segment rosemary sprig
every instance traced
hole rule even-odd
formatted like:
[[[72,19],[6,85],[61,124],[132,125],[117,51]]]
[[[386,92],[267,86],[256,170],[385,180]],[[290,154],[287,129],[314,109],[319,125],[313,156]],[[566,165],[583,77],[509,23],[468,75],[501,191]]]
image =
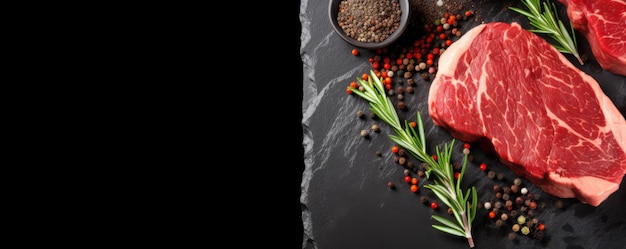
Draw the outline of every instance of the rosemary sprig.
[[[571,33],[571,37],[563,23],[554,13],[558,13],[554,3],[552,3],[552,10],[545,1],[543,4],[543,14],[540,0],[521,0],[528,8],[530,12],[514,7],[510,7],[508,8],[525,16],[529,19],[531,25],[537,28],[529,31],[536,33],[542,33],[547,34],[555,40],[559,44],[552,44],[557,50],[563,53],[568,53],[573,55],[579,62],[582,66],[584,64],[579,55],[573,26],[570,20]]]
[[[440,231],[467,238],[470,248],[474,247],[471,231],[473,221],[476,214],[477,201],[478,197],[475,186],[468,190],[464,194],[461,188],[461,183],[467,164],[468,155],[465,154],[462,169],[456,181],[454,176],[453,166],[450,161],[453,147],[455,140],[453,139],[450,144],[444,144],[443,151],[436,146],[437,160],[433,159],[427,152],[426,142],[423,124],[419,111],[417,114],[417,131],[405,120],[402,126],[392,102],[385,94],[385,90],[380,80],[372,70],[367,80],[356,78],[363,90],[350,87],[351,91],[369,102],[371,111],[390,126],[396,134],[389,134],[390,139],[407,150],[414,157],[428,165],[425,175],[435,183],[424,186],[434,192],[437,197],[453,211],[455,222],[436,215],[431,216],[441,225],[433,224],[432,227]]]

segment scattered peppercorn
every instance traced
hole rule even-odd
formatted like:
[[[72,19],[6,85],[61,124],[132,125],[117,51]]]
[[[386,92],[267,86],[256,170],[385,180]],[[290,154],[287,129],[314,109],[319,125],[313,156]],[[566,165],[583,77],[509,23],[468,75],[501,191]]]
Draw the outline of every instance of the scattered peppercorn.
[[[513,232],[512,232],[508,234],[507,237],[509,240],[515,240],[516,238],[516,234]]]
[[[392,153],[397,154],[399,150],[399,146],[395,145],[391,148]]]
[[[356,112],[356,116],[361,119],[364,118],[363,111],[360,110]]]
[[[504,179],[504,175],[502,173],[498,173],[496,176],[498,180],[503,180]]]
[[[369,135],[367,131],[368,130],[361,130],[360,135],[362,137],[367,138]]]
[[[379,132],[379,126],[377,124],[373,124],[371,127],[371,130],[374,132]]]
[[[405,175],[404,180],[406,183],[410,183],[411,181],[411,176],[409,175]]]
[[[520,229],[520,225],[519,224],[515,224],[512,226],[512,230],[515,232],[518,232]]]
[[[438,205],[437,202],[433,201],[430,206],[432,208],[430,209],[437,210],[438,209]]]
[[[505,222],[503,220],[499,219],[495,221],[497,222],[495,223],[497,227],[503,226],[501,225]]]
[[[529,234],[530,230],[527,226],[523,226],[521,229],[522,234],[527,235]]]
[[[398,101],[397,108],[401,110],[406,110],[407,108],[406,103],[403,101]]]

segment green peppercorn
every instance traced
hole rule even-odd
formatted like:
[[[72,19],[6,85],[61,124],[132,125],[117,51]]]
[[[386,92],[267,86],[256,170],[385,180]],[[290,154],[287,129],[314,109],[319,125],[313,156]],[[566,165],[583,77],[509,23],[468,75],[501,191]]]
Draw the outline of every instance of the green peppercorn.
[[[527,235],[528,235],[530,231],[528,227],[526,226],[522,227],[521,230],[522,234]]]
[[[526,217],[522,215],[520,215],[517,219],[518,224],[524,224],[526,221]]]

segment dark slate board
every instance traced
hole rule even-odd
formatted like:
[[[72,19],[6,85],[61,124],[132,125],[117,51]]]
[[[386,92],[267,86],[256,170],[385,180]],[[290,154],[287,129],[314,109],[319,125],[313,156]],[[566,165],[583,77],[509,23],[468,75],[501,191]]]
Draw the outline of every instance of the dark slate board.
[[[420,202],[421,195],[435,201],[433,193],[423,188],[417,193],[410,192],[406,183],[402,182],[404,168],[393,161],[393,156],[389,150],[394,143],[387,137],[391,132],[386,124],[368,117],[360,121],[356,116],[358,109],[368,113],[368,103],[360,98],[346,94],[345,89],[349,82],[371,69],[368,59],[374,55],[373,51],[361,50],[361,56],[351,56],[352,47],[337,36],[330,25],[328,17],[328,0],[320,1],[302,0],[300,18],[302,26],[301,43],[301,56],[303,63],[303,92],[302,113],[304,156],[305,167],[302,177],[301,191],[302,216],[304,231],[303,248],[335,249],[424,248],[468,248],[467,240],[437,231],[430,226],[435,223],[430,217],[434,213],[445,216],[445,210],[434,211]],[[626,206],[626,184],[622,180],[621,188],[610,196],[603,204],[595,208],[572,199],[560,199],[547,194],[523,179],[523,183],[532,193],[540,195],[545,207],[537,210],[536,217],[546,225],[545,239],[539,240],[518,234],[517,240],[511,241],[506,238],[510,228],[498,228],[487,216],[486,209],[479,209],[473,228],[473,236],[477,248],[626,248],[626,216],[623,211]],[[516,176],[492,155],[473,147],[471,153],[475,159],[468,165],[464,186],[472,185],[477,186],[481,203],[493,196],[491,186],[495,183],[510,184]],[[596,79],[610,99],[614,102],[622,114],[626,116],[626,77],[617,75],[601,70],[595,61],[586,41],[579,35],[580,51],[590,56],[584,66],[579,66],[573,57],[567,56],[573,64]],[[507,22],[517,21],[525,28],[530,28],[527,19],[507,9],[508,5],[524,8],[520,1],[462,1],[465,9],[474,9],[477,17],[464,22],[462,30],[466,31],[482,22],[502,21]],[[426,100],[430,82],[419,79],[415,94],[407,95],[408,111],[399,113],[401,119],[414,120],[418,111],[422,113],[431,150],[452,140],[451,136],[440,128],[434,127],[427,114]],[[477,166],[483,162],[489,165],[489,169],[504,175],[503,181],[491,180]],[[373,123],[382,127],[381,133],[372,133],[369,139],[360,138],[359,133],[362,129],[369,129]],[[436,0],[412,1],[413,6],[435,4]],[[562,18],[567,18],[563,6],[556,3]],[[394,191],[386,186],[390,180],[398,187]],[[441,13],[416,13],[425,16],[441,16]],[[560,200],[566,205],[559,209],[554,203]],[[462,143],[458,141],[455,146],[460,153]],[[418,185],[422,186],[428,182],[424,177]],[[459,152],[452,161],[461,161]],[[377,150],[384,153],[380,157],[375,154]],[[439,9],[444,12],[447,5]],[[414,12],[411,18],[418,18]],[[409,41],[401,39],[398,43]]]

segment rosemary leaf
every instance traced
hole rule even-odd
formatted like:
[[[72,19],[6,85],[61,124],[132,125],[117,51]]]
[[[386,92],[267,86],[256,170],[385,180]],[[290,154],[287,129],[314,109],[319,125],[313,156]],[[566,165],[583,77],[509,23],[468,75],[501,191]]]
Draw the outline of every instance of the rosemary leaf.
[[[449,220],[439,216],[435,215],[433,215],[432,218],[437,221],[450,228],[455,230],[461,234],[465,233],[464,232],[463,228],[458,225],[459,224],[454,223]],[[463,234],[462,236],[464,236]]]
[[[434,184],[426,184],[425,188],[430,189],[439,199],[452,210],[456,222],[434,215],[431,217],[442,225],[435,224],[431,226],[440,231],[467,238],[470,248],[475,248],[471,232],[472,225],[476,212],[477,194],[475,186],[462,193],[461,184],[467,163],[467,155],[465,155],[463,166],[458,179],[454,178],[453,166],[450,162],[452,155],[455,140],[444,144],[444,149],[436,148],[437,161],[427,153],[426,142],[424,127],[420,112],[417,112],[416,127],[411,126],[408,121],[400,122],[397,113],[380,80],[371,69],[367,80],[357,78],[360,88],[350,88],[351,91],[369,102],[371,111],[392,128],[395,134],[390,134],[389,138],[394,142],[407,150],[409,154],[428,165],[425,174]]]
[[[465,236],[464,233],[452,228],[445,226],[436,225],[432,225],[432,227],[440,231],[448,233],[453,235],[460,236]]]
[[[528,30],[537,33],[547,34],[557,42],[557,44],[550,44],[560,52],[572,54],[579,62],[582,66],[584,64],[578,52],[575,34],[571,21],[570,23],[571,31],[571,37],[562,21],[558,19],[556,13],[558,13],[555,5],[552,2],[551,9],[546,2],[543,2],[543,9],[540,0],[522,0],[523,4],[530,10],[530,12],[514,7],[508,7],[512,10],[527,17],[531,25],[537,29]]]

